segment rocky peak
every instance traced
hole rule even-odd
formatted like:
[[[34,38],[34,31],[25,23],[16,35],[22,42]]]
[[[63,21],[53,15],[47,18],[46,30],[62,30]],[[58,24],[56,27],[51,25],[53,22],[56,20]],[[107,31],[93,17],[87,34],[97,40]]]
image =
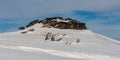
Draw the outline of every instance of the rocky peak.
[[[63,18],[61,17],[53,17],[49,18],[45,18],[44,20],[52,20],[56,19],[63,20]]]
[[[49,29],[51,27],[55,28],[64,29],[71,29],[82,30],[87,29],[85,23],[82,22],[74,19],[68,18],[63,19],[62,17],[53,17],[49,18],[46,18],[42,20],[35,20],[31,21],[28,25],[26,25],[27,28],[37,23],[41,23],[45,26],[48,27],[49,25]]]

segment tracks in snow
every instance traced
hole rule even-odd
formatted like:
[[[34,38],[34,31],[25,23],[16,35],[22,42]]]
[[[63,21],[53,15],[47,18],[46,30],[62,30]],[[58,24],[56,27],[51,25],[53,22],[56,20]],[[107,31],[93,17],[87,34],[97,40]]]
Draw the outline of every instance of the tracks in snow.
[[[101,55],[90,54],[84,53],[71,52],[59,51],[55,50],[51,50],[39,48],[34,47],[20,46],[12,46],[0,45],[0,48],[4,48],[8,49],[17,50],[29,52],[41,52],[52,55],[63,57],[75,58],[80,59],[93,60],[120,60],[120,58],[114,57],[113,56]]]

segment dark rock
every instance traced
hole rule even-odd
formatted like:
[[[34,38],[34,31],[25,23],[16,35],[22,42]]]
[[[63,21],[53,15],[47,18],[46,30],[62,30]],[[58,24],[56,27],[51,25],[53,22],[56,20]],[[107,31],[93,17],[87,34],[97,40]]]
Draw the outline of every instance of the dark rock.
[[[63,19],[66,20],[72,20],[74,19],[68,18]]]
[[[55,41],[55,37],[53,36],[51,36],[51,41]]]
[[[60,38],[55,41],[60,41],[64,38]]]
[[[28,31],[24,31],[20,33],[25,34],[28,33],[26,32]]]
[[[52,17],[52,19],[58,19],[63,20],[63,18],[61,17]]]
[[[30,29],[27,31],[31,31],[31,32],[35,30],[36,29]]]
[[[50,28],[52,27],[48,24],[43,24],[45,25],[41,27],[44,27]]]
[[[76,43],[79,43],[80,41],[80,39],[78,39],[77,38]]]
[[[26,29],[24,28],[26,27],[20,27],[17,29],[22,30]]]
[[[61,17],[53,17],[49,18],[45,18],[44,20],[49,20],[58,19],[63,20],[63,18]]]
[[[42,24],[50,24],[51,20],[44,20],[43,19]]]
[[[46,40],[48,40],[49,36],[50,33],[47,33],[45,39]]]
[[[43,21],[44,20],[40,20],[39,23],[42,23]]]
[[[25,26],[28,27],[29,27],[35,24],[41,22],[38,20],[34,20],[32,21],[27,25]]]
[[[63,22],[58,22],[55,27],[55,28],[66,29],[67,29],[67,24],[69,23]]]
[[[46,18],[43,20],[52,20],[52,18]]]
[[[55,21],[51,21],[49,25],[53,27],[55,27],[57,24],[57,22]]]
[[[52,17],[50,18],[46,18],[43,20],[39,20],[41,21],[37,20],[32,21],[25,27],[29,27],[37,23],[41,23],[46,27],[52,27],[62,29],[73,29],[80,30],[87,29],[85,23],[82,22],[74,19],[68,18],[63,19],[62,17]]]

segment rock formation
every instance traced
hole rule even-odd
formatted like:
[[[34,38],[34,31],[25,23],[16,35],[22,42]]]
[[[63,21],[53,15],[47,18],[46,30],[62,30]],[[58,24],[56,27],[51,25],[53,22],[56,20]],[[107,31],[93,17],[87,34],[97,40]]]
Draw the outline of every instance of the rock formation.
[[[74,19],[68,18],[63,19],[62,17],[52,17],[50,18],[46,18],[42,20],[35,20],[31,21],[28,25],[26,25],[27,28],[37,23],[43,23],[41,24],[45,25],[45,27],[49,26],[49,29],[51,27],[55,28],[64,29],[71,29],[82,30],[87,29],[85,23],[82,22]]]
[[[28,27],[29,27],[35,24],[41,22],[38,20],[34,20],[32,21],[27,25],[25,26]]]

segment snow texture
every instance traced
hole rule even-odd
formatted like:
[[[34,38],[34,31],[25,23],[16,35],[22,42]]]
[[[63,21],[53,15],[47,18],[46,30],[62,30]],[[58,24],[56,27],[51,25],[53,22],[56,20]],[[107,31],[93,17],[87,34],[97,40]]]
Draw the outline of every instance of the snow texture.
[[[4,33],[0,33],[0,60],[120,60],[120,42],[112,39],[95,33],[90,30],[76,30],[64,29],[46,28],[40,27],[43,25],[41,24],[37,24],[33,26],[24,30],[15,32]],[[51,41],[50,39],[46,41],[45,38],[45,37],[48,32],[53,34],[55,38],[55,40],[62,38],[60,41]],[[35,29],[35,31],[29,31],[29,29]],[[77,44],[77,39],[81,39],[80,40]],[[22,33],[20,32],[28,32],[26,33]]]

